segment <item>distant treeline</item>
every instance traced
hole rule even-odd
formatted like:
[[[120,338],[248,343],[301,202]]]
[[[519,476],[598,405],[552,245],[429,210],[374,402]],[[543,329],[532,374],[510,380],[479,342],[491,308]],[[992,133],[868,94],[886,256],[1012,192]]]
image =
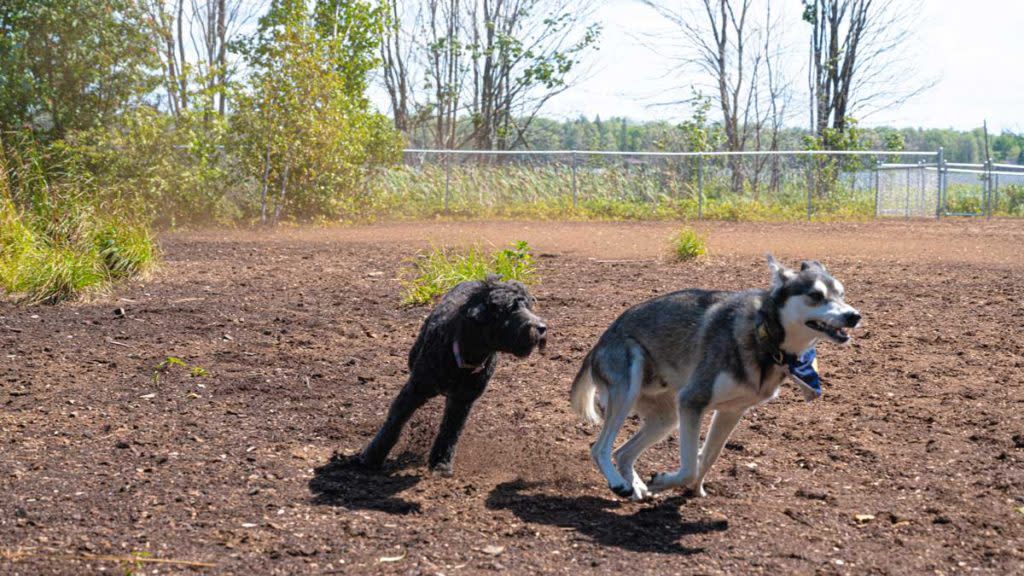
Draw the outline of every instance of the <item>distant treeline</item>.
[[[639,122],[619,117],[606,119],[596,116],[592,119],[581,116],[572,120],[559,121],[547,118],[534,118],[525,131],[525,145],[519,145],[518,149],[548,150],[659,151],[690,151],[689,127],[685,124],[657,121]],[[942,146],[947,161],[979,163],[985,159],[985,134],[981,128],[965,131],[950,129],[897,128],[883,127],[867,128],[857,127],[856,132],[857,148],[867,150],[882,150],[935,151]],[[990,157],[997,162],[1024,164],[1024,135],[1006,131],[1000,134],[989,134]],[[807,148],[809,131],[801,129],[787,128],[781,132],[778,150],[799,150]],[[416,147],[430,147],[432,140],[430,135],[411,134],[409,145]]]

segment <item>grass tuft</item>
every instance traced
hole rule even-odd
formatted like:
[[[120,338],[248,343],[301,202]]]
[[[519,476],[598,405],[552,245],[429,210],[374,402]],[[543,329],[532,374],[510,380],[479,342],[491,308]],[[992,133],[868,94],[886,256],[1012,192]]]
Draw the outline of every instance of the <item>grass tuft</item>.
[[[685,227],[671,237],[671,246],[673,254],[678,260],[683,261],[691,260],[706,255],[706,241],[705,237],[689,227]]]
[[[74,246],[44,246],[33,251],[17,263],[15,292],[19,294],[22,302],[29,304],[52,304],[71,299],[87,292],[101,290],[107,277],[95,254],[90,251],[84,251]]]
[[[147,229],[141,226],[108,224],[101,228],[95,236],[95,243],[103,263],[113,278],[124,278],[140,275],[146,272],[155,261],[155,248],[153,238]]]
[[[97,200],[104,194],[78,163],[68,156],[64,144],[42,145],[28,133],[0,142],[0,291],[26,304],[55,303],[106,290],[112,281],[139,276],[155,263],[156,245],[148,230],[126,204],[105,205]]]
[[[32,217],[17,213],[9,203],[0,208],[0,289],[24,304],[53,304],[73,299],[86,294],[103,292],[111,281],[141,275],[154,265],[156,256],[155,243],[146,228],[122,223],[107,223],[95,228],[89,217],[70,224],[62,224],[62,232],[74,228],[73,233],[56,233],[34,223]],[[68,219],[74,218],[69,212]]]
[[[462,253],[446,248],[433,247],[429,252],[419,255],[413,262],[415,277],[406,283],[403,304],[410,305],[420,305],[429,303],[463,281],[482,280],[489,274],[497,274],[504,280],[517,280],[527,284],[533,283],[536,277],[531,248],[526,241],[517,241],[509,247],[494,252],[488,256],[478,247],[472,247]]]

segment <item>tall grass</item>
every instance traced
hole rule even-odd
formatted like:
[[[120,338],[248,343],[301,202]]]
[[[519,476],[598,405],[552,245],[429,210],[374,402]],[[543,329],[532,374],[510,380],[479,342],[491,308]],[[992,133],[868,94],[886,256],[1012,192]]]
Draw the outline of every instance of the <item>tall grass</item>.
[[[527,284],[533,283],[536,277],[530,245],[524,241],[517,241],[509,247],[495,251],[487,256],[480,247],[471,247],[463,252],[436,247],[418,256],[413,260],[414,274],[413,278],[405,283],[404,305],[417,305],[429,303],[463,281],[476,280],[483,280],[490,274],[495,274],[506,280],[517,280]]]
[[[701,234],[689,227],[685,227],[673,235],[670,241],[672,252],[676,259],[683,261],[695,259],[705,255],[707,251],[706,248],[706,239]]]
[[[379,218],[416,219],[445,214],[454,217],[480,217],[603,220],[661,220],[696,219],[700,213],[705,219],[735,221],[781,221],[806,219],[807,215],[807,195],[805,182],[793,180],[771,193],[763,183],[758,190],[747,185],[742,193],[734,193],[726,181],[706,178],[702,202],[698,200],[696,179],[667,170],[632,171],[619,167],[596,168],[578,171],[576,178],[576,201],[574,206],[572,175],[566,166],[513,165],[455,165],[449,169],[447,192],[444,166],[400,166],[378,173],[365,196],[367,213]],[[813,216],[819,220],[865,220],[874,216],[873,190],[849,190],[839,185],[826,197],[813,199]]]
[[[54,303],[104,291],[112,281],[144,274],[156,260],[155,243],[147,227],[116,206],[105,206],[97,203],[98,194],[88,176],[80,171],[72,158],[66,157],[58,147],[39,144],[28,137],[21,136],[0,143],[0,290],[17,300],[28,304]]]

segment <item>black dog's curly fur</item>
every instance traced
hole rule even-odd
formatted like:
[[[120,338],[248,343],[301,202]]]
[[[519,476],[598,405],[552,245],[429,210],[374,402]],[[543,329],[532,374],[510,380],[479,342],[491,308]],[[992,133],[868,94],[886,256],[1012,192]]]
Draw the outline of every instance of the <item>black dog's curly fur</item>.
[[[535,301],[524,285],[516,281],[501,281],[493,275],[485,281],[462,282],[446,294],[425,321],[409,354],[409,379],[391,405],[386,421],[359,458],[363,465],[373,468],[380,467],[398,439],[402,429],[413,413],[434,396],[446,395],[446,403],[443,418],[429,457],[430,470],[450,474],[456,443],[474,402],[484,391],[497,366],[497,352],[504,352],[525,358],[537,347],[544,348],[547,326],[533,311]]]

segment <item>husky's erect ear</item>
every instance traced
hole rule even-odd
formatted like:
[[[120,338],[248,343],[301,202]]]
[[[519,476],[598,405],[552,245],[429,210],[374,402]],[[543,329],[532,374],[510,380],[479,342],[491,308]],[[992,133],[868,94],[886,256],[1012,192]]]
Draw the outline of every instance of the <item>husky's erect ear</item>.
[[[828,272],[825,268],[819,261],[815,260],[806,260],[801,262],[801,266],[800,270],[805,271],[811,269],[817,269],[823,272]]]
[[[778,289],[780,287],[788,280],[793,278],[796,274],[791,270],[786,268],[780,264],[778,262],[771,254],[767,254],[767,260],[771,275],[771,286],[772,290]]]

